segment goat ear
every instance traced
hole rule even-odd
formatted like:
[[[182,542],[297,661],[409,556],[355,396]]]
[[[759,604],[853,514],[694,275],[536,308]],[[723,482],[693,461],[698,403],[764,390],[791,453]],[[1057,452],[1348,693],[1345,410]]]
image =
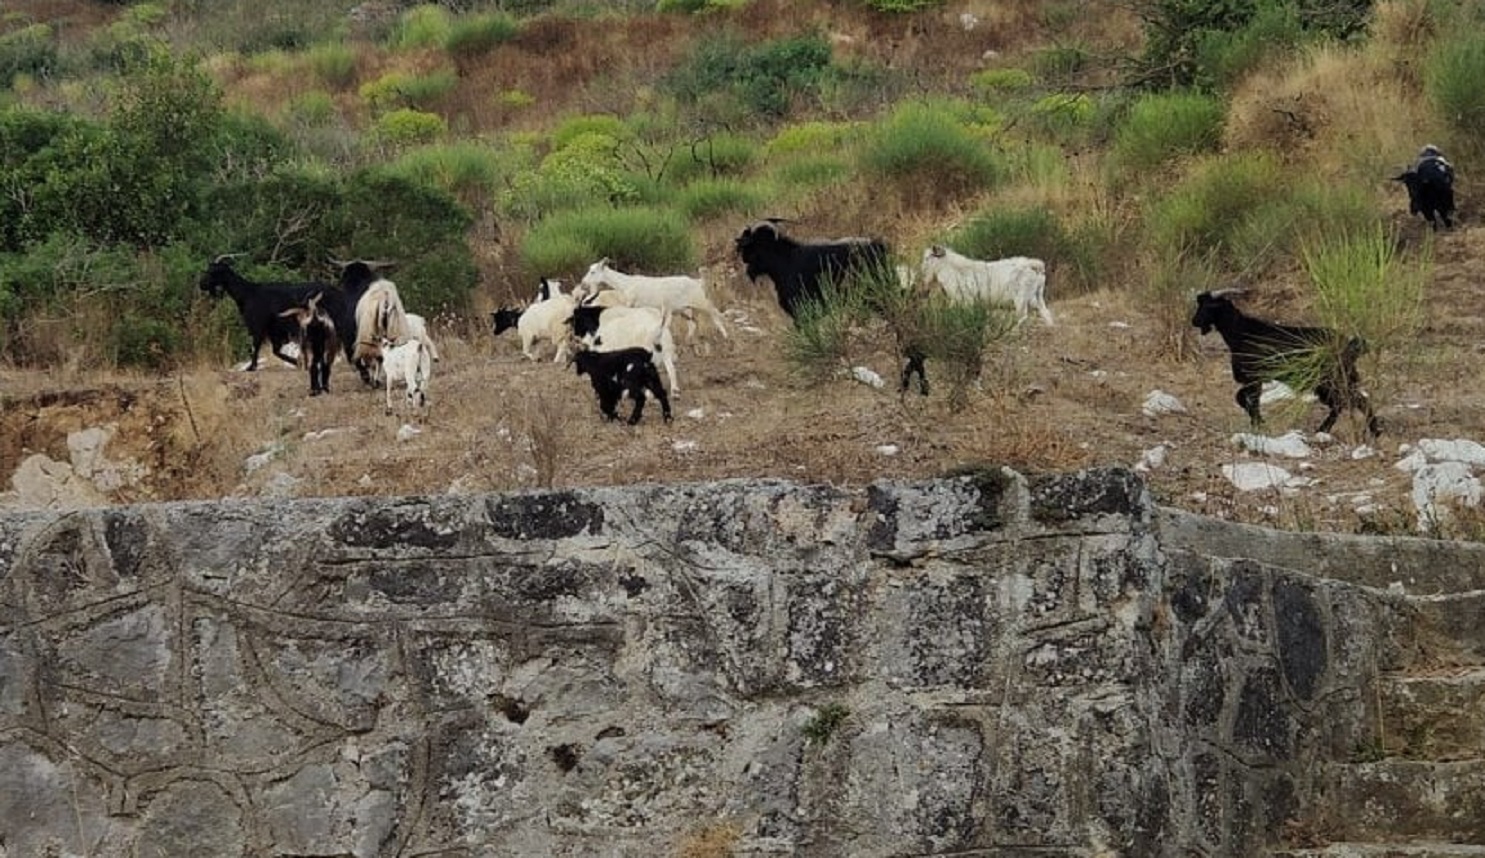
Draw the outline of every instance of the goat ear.
[[[931,255],[935,257],[942,257],[946,255],[946,248],[941,245],[932,245],[929,250]]]

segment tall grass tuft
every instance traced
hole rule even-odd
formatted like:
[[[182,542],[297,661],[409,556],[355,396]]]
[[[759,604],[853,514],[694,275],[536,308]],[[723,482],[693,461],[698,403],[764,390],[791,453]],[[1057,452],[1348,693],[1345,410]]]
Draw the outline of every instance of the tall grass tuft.
[[[875,128],[861,150],[861,165],[866,171],[895,183],[909,201],[915,203],[940,202],[961,197],[994,187],[1007,176],[1009,169],[1003,158],[986,141],[959,120],[950,105],[913,102],[901,106]]]
[[[395,47],[402,49],[413,49],[435,47],[440,47],[446,44],[452,30],[451,18],[447,10],[437,4],[423,4],[414,6],[403,12],[394,35]]]
[[[676,203],[692,221],[709,219],[723,215],[756,211],[770,198],[764,191],[756,186],[731,178],[703,178],[686,185],[676,197]]]
[[[1373,229],[1338,234],[1306,244],[1301,253],[1304,268],[1315,289],[1317,312],[1324,323],[1346,334],[1362,338],[1368,345],[1368,353],[1374,358],[1382,352],[1399,349],[1414,340],[1423,323],[1423,297],[1433,254],[1429,245],[1417,262],[1400,259],[1395,242],[1379,225]]]
[[[1478,139],[1485,134],[1485,87],[1480,86],[1485,77],[1485,34],[1475,30],[1441,42],[1427,57],[1424,77],[1428,95],[1453,129],[1466,138]]]
[[[1198,166],[1191,176],[1151,205],[1145,217],[1151,243],[1166,255],[1190,254],[1203,255],[1211,253],[1227,264],[1242,267],[1249,261],[1241,258],[1234,243],[1236,237],[1254,212],[1283,198],[1286,190],[1286,173],[1278,161],[1263,153],[1246,153],[1210,161]]]
[[[354,48],[339,41],[315,45],[306,52],[306,60],[312,70],[326,85],[339,89],[345,89],[354,81],[357,71],[358,55]]]
[[[462,16],[453,21],[443,43],[445,51],[456,59],[468,60],[488,53],[497,46],[515,38],[520,33],[520,23],[511,15],[498,12]]]
[[[1215,97],[1194,92],[1175,92],[1149,94],[1134,102],[1125,118],[1116,131],[1113,150],[1118,162],[1136,170],[1150,169],[1168,163],[1173,156],[1214,150],[1220,141],[1225,109],[1222,101]]]
[[[696,252],[692,242],[690,224],[679,212],[668,208],[630,207],[595,207],[555,214],[542,220],[527,234],[521,245],[520,256],[524,270],[534,274],[556,274],[581,271],[598,258],[608,257],[616,269],[642,272],[691,270],[696,265]]]

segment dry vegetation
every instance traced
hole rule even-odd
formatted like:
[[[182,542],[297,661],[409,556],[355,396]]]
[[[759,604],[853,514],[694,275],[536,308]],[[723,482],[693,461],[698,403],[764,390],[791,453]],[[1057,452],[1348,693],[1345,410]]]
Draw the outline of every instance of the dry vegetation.
[[[1485,238],[1472,204],[1477,185],[1465,168],[1459,227],[1436,242],[1424,330],[1411,351],[1365,370],[1387,428],[1379,456],[1352,459],[1361,430],[1350,415],[1304,473],[1316,482],[1300,494],[1236,493],[1220,467],[1247,458],[1227,441],[1246,427],[1220,340],[1179,330],[1186,306],[1157,321],[1143,286],[1158,259],[1107,259],[1105,287],[1070,296],[1055,271],[1047,291],[1059,324],[1049,329],[1032,322],[987,359],[982,384],[962,410],[950,410],[940,389],[926,399],[870,388],[843,377],[808,385],[783,358],[786,323],[768,286],[747,283],[730,252],[737,223],[716,223],[696,237],[734,335],[700,355],[683,346],[675,424],[662,425],[656,408],[635,428],[603,423],[586,380],[559,365],[522,359],[515,338],[492,339],[482,314],[535,290],[512,274],[512,246],[495,230],[473,236],[485,281],[472,318],[436,320],[443,360],[434,370],[431,408],[406,441],[397,437],[409,418],[382,414],[382,395],[365,392],[342,365],[332,375],[332,396],[310,399],[303,373],[275,366],[253,375],[210,366],[183,367],[162,378],[78,371],[63,360],[48,372],[0,368],[0,475],[37,451],[65,461],[67,431],[116,423],[109,458],[138,460],[152,470],[143,483],[118,493],[119,502],[247,496],[279,491],[305,496],[500,491],[533,487],[774,477],[845,484],[938,474],[968,463],[1003,463],[1029,472],[1136,463],[1152,446],[1167,444],[1169,459],[1148,478],[1159,501],[1200,511],[1286,527],[1405,532],[1413,526],[1408,475],[1394,469],[1398,444],[1429,437],[1483,439],[1479,382],[1485,321],[1477,285],[1485,273]],[[1432,128],[1414,105],[1417,87],[1381,48],[1364,56],[1326,49],[1256,75],[1235,92],[1225,146],[1276,148],[1294,163],[1328,176],[1364,168],[1375,180],[1375,198],[1406,248],[1418,250],[1426,234],[1408,215],[1402,190],[1384,179]],[[467,127],[543,127],[568,112],[623,112],[645,98],[645,85],[696,38],[684,16],[643,17],[618,26],[559,20],[525,30],[516,44],[460,69],[461,86],[440,109]],[[915,69],[925,90],[982,67],[986,49],[1009,59],[1057,39],[1076,39],[1107,50],[1127,49],[1138,40],[1138,23],[1126,12],[1073,17],[1058,34],[1047,32],[1034,4],[959,2],[918,28],[840,4],[812,4],[807,14],[831,35],[839,52]],[[988,198],[939,207],[850,184],[822,190],[790,211],[811,235],[877,232],[908,252]],[[1070,151],[1066,178],[1015,185],[994,198],[1009,205],[1029,201],[1127,229],[1135,202],[1111,197],[1088,158]],[[230,96],[270,113],[293,88],[292,73],[233,67],[221,71]],[[1281,267],[1261,283],[1257,310],[1297,322],[1308,312],[1299,272]],[[745,25],[758,34],[798,30],[787,0],[754,0]],[[1319,409],[1268,408],[1272,431],[1315,427]],[[1180,397],[1188,412],[1151,418],[1140,413],[1142,400],[1157,388]],[[1384,4],[1380,28],[1406,35],[1411,25],[1400,4]],[[491,95],[514,88],[533,95],[538,109],[503,108]],[[884,353],[855,356],[891,380],[891,357]],[[954,24],[961,10],[978,13],[983,26],[970,33]],[[250,474],[247,457],[272,448],[274,461]],[[1353,510],[1362,494],[1383,510],[1362,517]],[[387,60],[368,54],[359,63],[373,77]]]

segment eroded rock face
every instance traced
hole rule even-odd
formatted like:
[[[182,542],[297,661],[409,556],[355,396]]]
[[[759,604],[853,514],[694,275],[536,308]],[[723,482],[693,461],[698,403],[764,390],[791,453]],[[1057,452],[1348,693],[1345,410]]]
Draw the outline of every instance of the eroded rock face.
[[[479,496],[175,504],[0,518],[0,842],[24,855],[51,848],[97,854],[489,855],[664,854],[700,830],[727,831],[740,851],[860,856],[1039,850],[1038,854],[1249,854],[1295,812],[1321,750],[1365,728],[1349,708],[1390,653],[1368,648],[1390,616],[1371,593],[1255,561],[1205,556],[1191,538],[1162,543],[1155,509],[1133,472],[1103,471],[1027,478],[1005,469],[981,469],[938,481],[878,483],[859,491],[767,481]]]

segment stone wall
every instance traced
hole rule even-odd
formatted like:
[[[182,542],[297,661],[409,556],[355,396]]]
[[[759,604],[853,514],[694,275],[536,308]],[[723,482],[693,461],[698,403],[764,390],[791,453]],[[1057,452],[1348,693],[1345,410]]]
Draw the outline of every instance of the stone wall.
[[[762,481],[500,495],[172,504],[0,517],[0,855],[375,856],[714,855],[907,856],[1250,855],[1269,845],[1285,824],[1313,812],[1318,765],[1370,735],[1365,701],[1378,673],[1416,653],[1412,607],[1379,579],[1348,583],[1307,573],[1300,538],[1157,510],[1134,474],[1115,470],[1035,477],[990,470],[953,478],[846,489]],[[1395,550],[1334,537],[1376,568],[1395,570]],[[1462,547],[1451,568],[1485,563]]]

